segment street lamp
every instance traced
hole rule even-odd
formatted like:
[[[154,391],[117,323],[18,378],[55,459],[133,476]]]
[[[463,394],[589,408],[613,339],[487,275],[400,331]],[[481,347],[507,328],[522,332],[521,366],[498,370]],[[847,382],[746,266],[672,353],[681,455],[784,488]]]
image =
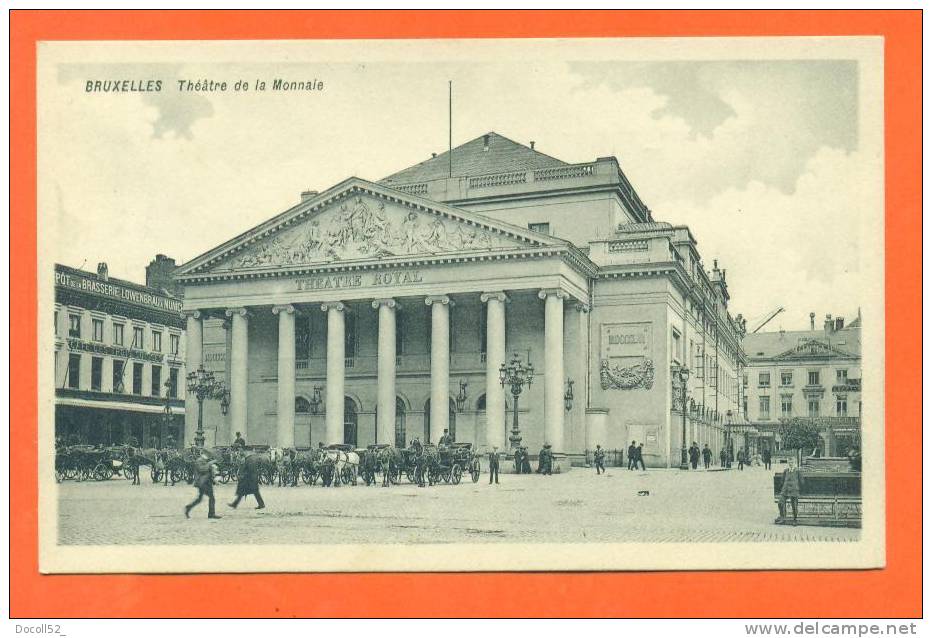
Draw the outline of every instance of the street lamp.
[[[573,387],[575,382],[569,378],[568,378],[566,382],[566,390],[564,395],[565,411],[571,411],[573,406],[574,394]]]
[[[689,370],[686,366],[682,366],[678,372],[681,385],[681,411],[682,417],[681,460],[680,469],[688,470],[686,438],[687,402],[687,383],[689,376]]]
[[[463,412],[467,398],[466,387],[467,389],[467,382],[461,380],[459,384],[460,389],[458,394],[455,399],[456,406],[457,412]]]
[[[533,378],[533,367],[531,363],[523,364],[516,352],[510,362],[501,364],[499,369],[501,386],[509,385],[513,396],[513,425],[511,434],[509,438],[512,450],[518,449],[522,440],[518,422],[518,399],[524,385],[531,386]]]
[[[196,370],[187,375],[187,390],[195,395],[198,403],[198,422],[194,440],[195,447],[204,447],[205,440],[203,426],[203,401],[207,398],[220,399],[221,411],[225,414],[229,404],[229,392],[221,381],[215,379],[213,372],[204,369],[202,364]]]

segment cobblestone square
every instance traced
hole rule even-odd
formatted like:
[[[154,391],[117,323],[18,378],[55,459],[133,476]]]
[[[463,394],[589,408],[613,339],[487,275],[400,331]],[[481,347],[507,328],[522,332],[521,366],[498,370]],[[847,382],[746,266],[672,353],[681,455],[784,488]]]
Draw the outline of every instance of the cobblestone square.
[[[777,526],[773,522],[777,512],[773,501],[771,472],[760,469],[684,472],[672,469],[635,472],[613,467],[599,477],[589,468],[575,468],[567,474],[548,476],[503,474],[499,485],[489,485],[487,473],[478,482],[422,488],[406,483],[399,486],[283,487],[269,486],[262,489],[267,508],[258,512],[251,496],[234,511],[225,505],[233,498],[235,484],[216,486],[218,520],[207,520],[206,500],[185,520],[182,507],[197,494],[186,484],[166,486],[145,481],[138,487],[123,479],[100,482],[66,482],[59,484],[59,543],[68,545],[195,544],[471,543],[634,542],[842,542],[859,540],[859,529]]]

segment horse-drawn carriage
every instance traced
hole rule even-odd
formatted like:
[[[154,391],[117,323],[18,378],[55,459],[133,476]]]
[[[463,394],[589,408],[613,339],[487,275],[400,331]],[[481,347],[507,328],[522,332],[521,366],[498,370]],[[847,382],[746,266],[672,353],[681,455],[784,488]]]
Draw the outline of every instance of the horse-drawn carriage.
[[[465,442],[461,443],[453,443],[447,446],[439,446],[429,445],[424,447],[424,454],[427,460],[428,479],[431,484],[442,482],[455,485],[460,483],[464,473],[469,472],[473,483],[478,482],[481,469],[481,465],[478,457],[474,452],[472,443]]]

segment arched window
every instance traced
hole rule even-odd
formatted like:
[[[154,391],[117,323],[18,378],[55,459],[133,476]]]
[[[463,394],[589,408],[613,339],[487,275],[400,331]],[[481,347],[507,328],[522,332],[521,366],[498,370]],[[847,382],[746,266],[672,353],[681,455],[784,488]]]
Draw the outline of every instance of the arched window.
[[[310,412],[310,405],[309,401],[305,398],[298,395],[295,399],[295,414],[305,414]]]
[[[449,411],[448,424],[449,433],[454,441],[456,440],[456,408],[455,403],[451,398],[449,401]],[[424,411],[425,437],[426,441],[431,441],[430,406],[431,402],[429,398],[425,404]]]
[[[357,407],[355,401],[349,397],[345,397],[344,404],[344,439],[343,443],[355,446],[357,446],[357,421],[358,423]]]
[[[405,404],[400,398],[396,397],[396,408],[395,431],[395,440],[394,445],[398,448],[404,448],[406,445],[406,408]]]

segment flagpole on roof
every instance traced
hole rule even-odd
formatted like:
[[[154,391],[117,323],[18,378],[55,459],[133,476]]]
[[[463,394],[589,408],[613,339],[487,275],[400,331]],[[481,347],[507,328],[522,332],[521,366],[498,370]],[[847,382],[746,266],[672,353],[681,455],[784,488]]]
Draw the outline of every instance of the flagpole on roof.
[[[448,81],[449,87],[449,124],[448,131],[449,135],[448,140],[448,148],[449,170],[449,176],[451,179],[453,175],[452,166],[452,80]]]

